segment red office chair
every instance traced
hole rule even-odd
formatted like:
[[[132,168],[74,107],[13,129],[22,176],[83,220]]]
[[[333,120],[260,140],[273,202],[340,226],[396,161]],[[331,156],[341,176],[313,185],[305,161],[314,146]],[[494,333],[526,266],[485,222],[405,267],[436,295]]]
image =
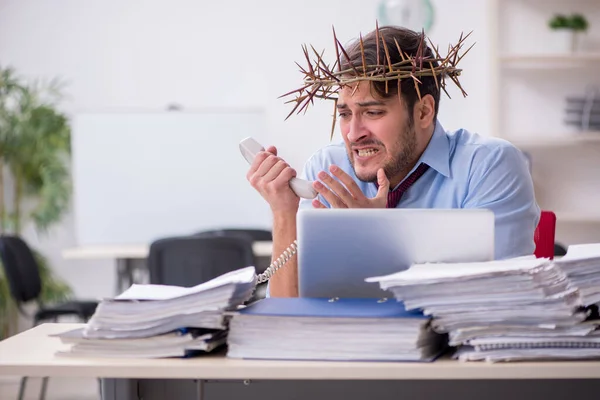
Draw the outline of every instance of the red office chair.
[[[554,255],[555,247],[554,248],[555,242],[556,216],[554,212],[548,211],[542,211],[541,213],[540,220],[534,234],[534,239],[536,247],[534,253],[537,258],[548,258],[553,259]]]

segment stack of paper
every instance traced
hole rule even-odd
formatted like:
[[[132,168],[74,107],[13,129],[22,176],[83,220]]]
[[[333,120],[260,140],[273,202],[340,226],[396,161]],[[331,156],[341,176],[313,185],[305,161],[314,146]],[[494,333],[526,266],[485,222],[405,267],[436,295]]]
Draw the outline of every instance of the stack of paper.
[[[565,354],[574,355],[563,349],[582,346],[581,341],[586,342],[586,347],[592,348],[597,338],[592,336],[596,325],[585,322],[589,314],[582,304],[578,291],[559,267],[548,259],[520,258],[507,260],[477,263],[425,264],[413,265],[408,270],[382,277],[367,278],[368,282],[379,283],[382,289],[391,291],[410,310],[422,309],[425,315],[433,316],[433,327],[436,331],[448,333],[450,346],[465,346],[456,354],[460,359],[467,360],[483,359],[493,361],[534,358],[564,358]],[[591,357],[600,356],[600,352],[593,349],[586,352]],[[577,341],[568,342],[563,339],[574,337]]]
[[[573,286],[578,288],[584,305],[590,305],[600,303],[600,244],[580,244],[569,246],[566,255],[560,259],[555,261],[555,264],[561,268],[567,275]]]
[[[63,342],[71,344],[70,355],[87,354],[97,351],[108,356],[137,357],[182,356],[189,350],[199,350],[208,351],[225,342],[227,326],[226,313],[236,308],[252,297],[255,286],[256,276],[254,267],[247,267],[220,276],[212,280],[190,288],[165,285],[141,285],[135,284],[116,298],[103,300],[98,306],[94,314],[83,329],[58,335]]]
[[[430,327],[430,319],[418,312],[407,312],[402,304],[393,300],[361,299],[274,298],[267,298],[239,311],[232,316],[228,340],[228,357],[237,358],[266,359],[325,360],[432,361],[445,347],[445,336],[434,333]]]
[[[85,336],[83,329],[74,330],[58,335],[63,343],[72,345],[68,351],[60,351],[56,354],[63,356],[78,356],[112,358],[154,358],[177,357],[186,357],[211,351],[226,343],[226,330],[211,330],[188,328],[190,329],[182,329],[159,335],[140,338],[106,339],[107,338],[90,339]]]

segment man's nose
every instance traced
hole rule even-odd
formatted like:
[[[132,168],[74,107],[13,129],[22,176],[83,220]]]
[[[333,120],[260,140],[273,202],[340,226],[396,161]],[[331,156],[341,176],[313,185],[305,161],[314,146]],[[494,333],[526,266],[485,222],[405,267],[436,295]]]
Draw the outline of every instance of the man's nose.
[[[348,140],[353,143],[358,142],[368,136],[368,131],[362,122],[361,118],[353,116],[350,124],[350,128],[348,134]]]

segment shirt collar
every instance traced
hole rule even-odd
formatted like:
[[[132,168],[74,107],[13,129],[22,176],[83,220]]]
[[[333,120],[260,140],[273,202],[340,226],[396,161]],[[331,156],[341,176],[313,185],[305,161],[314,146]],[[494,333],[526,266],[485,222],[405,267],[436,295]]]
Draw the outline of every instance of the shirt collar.
[[[440,122],[436,120],[435,128],[432,136],[425,150],[416,165],[417,166],[421,163],[425,163],[438,172],[446,177],[450,177],[450,146],[448,137]]]

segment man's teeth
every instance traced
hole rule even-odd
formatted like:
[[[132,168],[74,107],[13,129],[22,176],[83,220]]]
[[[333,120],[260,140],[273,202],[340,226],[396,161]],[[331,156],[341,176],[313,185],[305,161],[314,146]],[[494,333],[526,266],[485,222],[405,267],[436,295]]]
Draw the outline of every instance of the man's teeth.
[[[372,149],[368,149],[366,150],[358,150],[358,155],[361,157],[366,157],[371,156],[377,153],[377,150]]]

